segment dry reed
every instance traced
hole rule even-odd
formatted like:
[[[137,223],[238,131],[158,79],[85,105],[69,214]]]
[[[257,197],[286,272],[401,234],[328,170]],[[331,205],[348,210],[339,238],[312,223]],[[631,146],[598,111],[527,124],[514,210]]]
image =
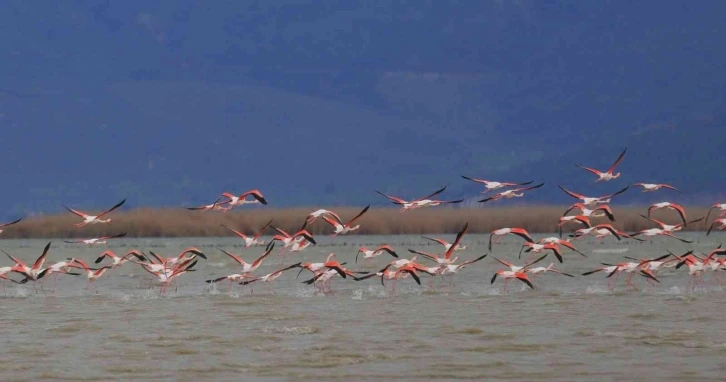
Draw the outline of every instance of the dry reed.
[[[200,212],[181,209],[157,209],[143,208],[129,211],[118,211],[109,216],[114,220],[107,224],[88,225],[79,229],[73,225],[81,220],[72,214],[32,217],[6,229],[0,237],[7,238],[88,238],[125,232],[130,237],[217,237],[233,235],[220,224],[224,224],[248,234],[254,232],[272,219],[274,225],[292,233],[302,226],[308,213],[317,208],[272,209],[268,208],[241,209],[226,213],[215,211]],[[527,206],[472,209],[440,207],[403,212],[390,208],[372,209],[357,221],[361,228],[350,234],[379,234],[383,235],[455,233],[468,221],[470,233],[488,233],[501,227],[522,227],[531,232],[545,233],[556,232],[558,219],[567,207],[561,206]],[[647,207],[613,207],[616,218],[615,227],[627,232],[656,227],[653,223],[637,215],[647,213]],[[654,211],[653,217],[672,224],[679,222],[678,213],[668,210]],[[329,234],[333,229],[320,218],[307,228],[312,234]],[[336,207],[335,211],[345,220],[360,212],[360,208]],[[706,215],[708,207],[688,207],[689,220]],[[689,225],[685,230],[702,230],[705,226],[705,221]],[[578,227],[573,222],[565,227],[565,233]],[[605,218],[595,218],[592,223],[607,222]],[[275,233],[271,230],[265,234]]]

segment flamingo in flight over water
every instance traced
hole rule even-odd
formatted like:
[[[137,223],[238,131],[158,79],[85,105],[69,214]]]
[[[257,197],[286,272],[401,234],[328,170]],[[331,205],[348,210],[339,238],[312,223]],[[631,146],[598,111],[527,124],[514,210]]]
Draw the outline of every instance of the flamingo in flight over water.
[[[258,203],[263,205],[267,205],[268,203],[263,194],[259,190],[255,189],[246,192],[238,196],[236,196],[228,192],[223,192],[220,198],[225,197],[229,199],[223,203],[228,205],[221,211],[226,212],[237,206],[242,206],[246,204],[254,204]],[[246,200],[247,196],[251,196],[254,198],[251,200]]]
[[[482,194],[505,187],[525,186],[530,184],[534,181],[522,182],[524,183],[503,182],[489,181],[480,179],[472,178],[462,175],[461,176],[462,178],[481,184],[485,185],[485,191],[482,191]]]
[[[402,206],[401,212],[417,208],[426,207],[431,207],[438,206],[444,204],[454,204],[459,203],[463,201],[463,199],[459,200],[448,201],[436,200],[430,199],[443,192],[446,188],[445,185],[444,187],[424,197],[410,201],[405,200],[397,197],[387,195],[379,191],[375,190],[374,191],[379,194],[391,200],[395,204]]]
[[[662,184],[642,183],[636,183],[632,185],[634,186],[638,186],[643,188],[642,192],[653,192],[663,188],[671,189],[680,193],[680,191],[674,187],[670,185],[666,184]]]
[[[332,236],[336,236],[340,234],[345,234],[356,230],[360,228],[360,225],[353,226],[353,223],[369,210],[370,205],[368,205],[354,217],[344,224],[341,220],[337,220],[337,221],[330,217],[326,216],[321,217],[332,226],[333,226],[335,230]]]
[[[260,241],[259,239],[262,235],[265,230],[270,226],[273,220],[271,220],[259,230],[251,237],[244,234],[238,231],[223,224],[220,225],[225,228],[226,228],[242,239],[245,243],[245,249],[258,245],[265,245],[264,241]]]
[[[125,237],[127,233],[122,233],[120,234],[114,235],[88,239],[74,240],[70,241],[64,240],[65,243],[73,244],[77,244],[82,243],[88,245],[94,245],[107,244],[107,240],[112,239]]]
[[[576,164],[576,166],[586,170],[598,176],[597,182],[602,181],[607,181],[618,178],[622,174],[618,173],[614,174],[615,169],[622,160],[628,148],[625,148],[612,165],[608,170],[604,172],[591,168]]]
[[[12,225],[16,224],[22,220],[22,218],[21,218],[14,221],[8,223],[0,224],[0,232],[1,234],[4,230],[4,228]]]
[[[72,213],[84,219],[84,221],[80,223],[75,224],[76,227],[82,227],[88,224],[109,223],[113,219],[100,219],[104,216],[110,213],[120,207],[125,203],[126,199],[125,199],[120,202],[108,210],[103,212],[98,215],[91,215],[78,210],[72,209],[64,205],[65,208]]]
[[[542,187],[545,183],[541,183],[534,186],[529,187],[519,188],[509,190],[498,193],[492,196],[478,201],[480,203],[484,203],[489,201],[493,201],[501,199],[509,199],[517,197],[524,197],[524,192]]]
[[[584,206],[593,206],[597,204],[605,204],[610,203],[613,197],[623,193],[628,190],[630,186],[628,186],[612,194],[598,197],[589,197],[578,194],[568,190],[561,186],[559,187],[562,191],[574,198],[581,200]]]

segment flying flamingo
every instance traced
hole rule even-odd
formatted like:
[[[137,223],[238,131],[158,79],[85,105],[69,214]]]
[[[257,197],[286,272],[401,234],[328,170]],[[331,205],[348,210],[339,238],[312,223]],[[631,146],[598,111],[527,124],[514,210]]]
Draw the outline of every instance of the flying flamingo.
[[[541,187],[546,183],[541,183],[534,186],[529,187],[519,188],[508,190],[498,193],[492,196],[478,201],[480,203],[484,203],[489,201],[493,201],[501,199],[509,199],[517,197],[523,197],[525,192],[531,190],[536,189]]]
[[[23,219],[21,218],[14,221],[8,223],[0,224],[0,232],[1,234],[4,230],[4,228],[15,224],[21,221]]]
[[[620,173],[614,174],[615,169],[622,160],[628,148],[625,148],[612,165],[606,172],[602,172],[598,170],[587,167],[577,164],[576,166],[586,170],[598,176],[597,182],[602,181],[607,181],[618,178],[620,177]]]
[[[674,225],[670,225],[656,219],[640,214],[638,215],[649,220],[661,226],[662,230],[668,232],[674,232],[681,231],[685,225],[682,223]],[[702,216],[701,218],[689,221],[688,224],[696,223],[704,219]]]
[[[567,214],[574,209],[578,209],[581,210],[581,216],[597,218],[595,217],[607,217],[611,221],[615,221],[614,215],[609,205],[600,205],[593,209],[589,209],[582,203],[576,203],[571,206],[563,213],[563,217],[567,217]]]
[[[229,201],[224,201],[220,202],[221,198],[222,197],[218,197],[213,204],[199,206],[197,207],[187,207],[187,210],[198,211],[208,211],[212,210],[213,211],[217,210],[221,211],[225,211],[229,208],[222,206],[225,204],[229,203]]]
[[[724,230],[726,227],[726,218],[721,218],[723,219],[715,219],[712,223],[708,231],[707,232],[706,236],[710,235],[711,231],[716,227],[717,230]],[[720,225],[717,228],[716,225]]]
[[[551,243],[544,244],[540,244],[531,242],[525,242],[520,250],[520,258],[523,248],[528,248],[523,252],[530,253],[539,253],[544,250],[550,250],[561,264],[563,260],[562,254],[560,250],[559,245]],[[579,251],[575,251],[584,256],[586,256]]]
[[[448,273],[452,273],[452,276],[449,276],[449,279],[452,286],[455,286],[453,279],[453,274],[455,274],[466,267],[483,259],[487,257],[488,253],[478,257],[474,259],[463,262],[459,264],[449,264],[441,265],[441,269],[438,273],[442,275]],[[436,273],[435,271],[430,273]]]
[[[469,225],[468,221],[457,235],[453,244],[449,245],[442,257],[421,252],[409,249],[410,253],[418,254],[435,261],[440,264],[450,264],[456,261],[456,258],[452,259],[451,257],[456,248],[459,248],[464,235],[467,233]]]
[[[292,235],[281,229],[273,226],[270,226],[280,234],[273,236],[270,242],[271,243],[275,241],[281,241],[283,244],[283,248],[286,248],[292,245],[298,239],[303,238],[315,245],[317,244],[311,233],[303,228],[294,234]]]
[[[452,244],[446,241],[441,239],[424,236],[421,238],[426,239],[441,244],[447,251],[451,248]],[[468,246],[459,244],[454,249],[454,251],[465,250],[466,250]]]
[[[491,232],[489,242],[489,249],[491,252],[493,243],[492,241],[492,236],[498,236],[494,243],[499,243],[502,237],[508,234],[513,234],[521,237],[527,242],[534,242],[530,235],[525,229],[519,228],[501,228]]]
[[[372,250],[370,250],[364,246],[361,246],[356,254],[356,262],[357,264],[359,254],[362,253],[364,254],[363,259],[371,259],[380,255],[385,252],[394,257],[394,258],[398,258],[398,256],[391,246],[384,244]]]
[[[224,203],[228,205],[222,212],[226,212],[237,206],[242,206],[246,204],[254,204],[258,203],[263,205],[267,205],[267,201],[263,195],[259,190],[255,189],[246,192],[238,196],[236,196],[228,192],[223,192],[220,197],[225,197],[230,199]],[[251,196],[254,198],[251,200],[246,200],[247,196]]]
[[[127,233],[121,233],[116,235],[99,237],[100,238],[95,238],[79,240],[68,241],[64,240],[65,243],[73,244],[77,244],[82,243],[88,245],[94,245],[107,244],[107,240],[112,239],[125,237]]]
[[[260,277],[256,277],[249,280],[240,282],[241,285],[248,285],[255,282],[260,281],[267,283],[275,280],[282,275],[283,272],[290,269],[295,268],[300,266],[300,263],[297,263],[265,275]]]
[[[72,263],[75,262],[75,258],[70,258],[64,261],[58,262],[42,270],[38,275],[38,279],[42,279],[41,282],[41,290],[42,288],[46,277],[52,275],[53,277],[53,287],[51,293],[55,293],[57,282],[57,278],[58,274],[65,274],[77,276],[81,274],[77,273],[73,273],[69,271],[72,266]]]
[[[40,277],[39,275],[42,270],[43,264],[45,263],[47,254],[48,254],[51,243],[48,243],[45,247],[41,255],[37,258],[32,267],[30,267],[20,260],[9,254],[3,250],[3,251],[9,258],[15,262],[15,264],[11,269],[12,273],[13,272],[19,273],[23,275],[29,280],[34,281],[34,289],[35,287],[35,283]]]
[[[726,215],[726,203],[722,203],[724,204],[714,204],[709,210],[706,217],[706,223],[707,223],[710,216],[711,212],[715,209],[719,210],[719,214],[718,217],[725,217]]]
[[[289,252],[291,253],[300,252],[306,249],[312,245],[312,243],[304,239],[302,239],[302,240],[294,242],[292,246],[290,247]]]
[[[638,186],[643,188],[643,192],[651,192],[656,191],[662,188],[665,188],[680,192],[679,190],[672,186],[667,184],[662,184],[640,183],[636,183],[632,185],[634,186]]]
[[[104,266],[100,268],[96,269],[91,269],[86,262],[81,259],[74,258],[74,261],[69,264],[70,267],[81,268],[85,270],[89,282],[86,287],[86,290],[107,271],[111,269],[111,266]],[[96,288],[96,294],[98,294],[98,290]]]
[[[265,230],[271,225],[272,221],[271,219],[269,222],[254,234],[254,236],[250,237],[242,233],[223,224],[220,224],[224,227],[228,229],[243,240],[245,244],[244,248],[247,249],[253,246],[260,245],[265,245],[264,241],[260,241],[259,239],[262,235]]]
[[[319,209],[317,210],[312,212],[308,215],[307,220],[307,224],[311,224],[318,218],[326,216],[334,218],[337,221],[342,223],[342,221],[339,215],[329,210],[323,209]]]
[[[194,271],[193,267],[197,264],[196,260],[192,262],[192,258],[187,260],[183,261],[171,269],[152,270],[150,267],[144,266],[143,267],[146,271],[157,277],[160,284],[160,294],[165,294],[167,288],[173,280],[186,273]],[[178,283],[176,287],[178,290]]]
[[[575,238],[579,238],[587,235],[596,234],[596,242],[602,238],[609,235],[613,235],[617,240],[621,240],[621,235],[612,225],[608,224],[599,224],[589,228],[582,228],[575,231],[571,236]]]
[[[260,266],[262,262],[267,256],[271,254],[274,247],[274,243],[266,249],[265,253],[258,258],[252,263],[248,263],[238,256],[229,252],[225,251],[224,249],[218,248],[221,251],[228,256],[235,260],[238,264],[242,266],[241,273],[249,273],[253,272]]]
[[[630,234],[631,237],[636,237],[642,235],[647,237],[662,236],[667,236],[678,240],[685,243],[693,243],[693,241],[679,238],[674,235],[670,232],[663,229],[657,228],[647,229],[643,230]]]
[[[436,200],[430,199],[433,197],[443,192],[446,188],[446,186],[424,197],[410,201],[407,201],[400,198],[387,195],[380,192],[381,191],[373,190],[377,193],[391,200],[394,204],[401,205],[401,212],[417,208],[426,207],[431,207],[438,206],[442,204],[454,204],[459,203],[463,201],[463,199],[459,200],[448,201]]]
[[[538,267],[527,269],[525,272],[530,274],[533,275],[532,279],[534,279],[536,274],[551,272],[559,274],[570,277],[574,277],[573,275],[559,271],[559,270],[554,269],[554,263],[550,263],[549,266],[545,267]]]
[[[482,194],[486,194],[490,191],[496,190],[504,187],[525,186],[530,184],[534,181],[524,182],[522,183],[504,182],[489,181],[480,179],[472,178],[462,175],[461,176],[462,178],[481,184],[485,185],[485,191],[482,192]]]
[[[648,217],[650,217],[652,212],[656,210],[664,208],[673,210],[678,212],[683,222],[684,226],[687,225],[685,209],[681,206],[677,204],[668,202],[659,202],[661,203],[656,203],[652,205],[648,208]]]
[[[104,252],[96,259],[94,263],[98,264],[102,262],[104,258],[109,257],[112,261],[111,265],[112,269],[123,264],[127,262],[130,257],[134,257],[140,261],[147,261],[146,257],[140,252],[134,249],[127,252],[124,256],[120,257],[116,255],[113,251],[109,250]]]
[[[103,212],[98,215],[90,215],[81,211],[75,210],[68,207],[64,205],[65,208],[72,213],[84,219],[84,221],[80,223],[75,224],[76,227],[82,227],[88,224],[108,223],[111,222],[111,219],[100,219],[104,216],[108,214],[116,209],[120,207],[125,203],[126,199],[124,199],[110,209]]]
[[[344,224],[340,221],[337,221],[327,216],[323,216],[323,219],[328,223],[336,229],[332,235],[332,237],[336,236],[340,234],[345,234],[356,230],[360,228],[360,225],[353,226],[353,223],[369,210],[370,206],[369,204],[357,215]]]
[[[583,205],[588,206],[593,206],[597,204],[607,204],[611,202],[611,198],[618,195],[623,193],[629,189],[629,186],[626,187],[612,194],[598,197],[589,197],[578,194],[568,190],[561,186],[558,186],[561,190],[573,198],[581,200]]]

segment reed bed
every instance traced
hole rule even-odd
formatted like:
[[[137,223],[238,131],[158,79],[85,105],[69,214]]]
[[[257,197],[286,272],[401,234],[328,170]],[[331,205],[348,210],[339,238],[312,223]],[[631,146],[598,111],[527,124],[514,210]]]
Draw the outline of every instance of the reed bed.
[[[280,209],[263,208],[241,209],[226,213],[215,211],[200,212],[181,209],[159,209],[143,208],[129,211],[117,211],[108,216],[114,220],[107,224],[88,225],[79,229],[73,225],[81,220],[72,214],[32,217],[6,229],[0,236],[4,238],[88,238],[125,232],[130,237],[219,237],[234,235],[223,224],[248,234],[255,232],[272,219],[274,225],[291,233],[300,229],[308,214],[318,208],[302,208]],[[391,208],[378,208],[370,210],[355,223],[361,225],[359,230],[349,234],[376,235],[456,233],[468,222],[470,233],[488,233],[501,227],[522,227],[530,232],[545,233],[557,232],[557,222],[567,206],[522,206],[469,209],[438,207],[404,212]],[[647,206],[613,208],[616,219],[615,228],[628,232],[657,227],[654,223],[639,216],[647,213]],[[653,217],[675,225],[681,220],[674,210],[658,210],[653,213]],[[333,229],[320,218],[307,228],[313,234],[329,234]],[[343,207],[331,207],[344,221],[359,213],[360,208]],[[686,207],[689,220],[705,216],[709,207]],[[704,221],[689,226],[684,230],[701,230],[708,229]],[[580,227],[573,223],[565,225],[565,233]],[[607,222],[607,218],[594,218],[593,223]],[[265,234],[274,234],[273,229]]]

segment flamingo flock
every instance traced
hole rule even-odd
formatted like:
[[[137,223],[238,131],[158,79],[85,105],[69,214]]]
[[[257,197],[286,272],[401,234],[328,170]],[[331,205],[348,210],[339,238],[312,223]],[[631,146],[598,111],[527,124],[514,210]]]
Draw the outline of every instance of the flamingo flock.
[[[726,203],[713,205],[705,217],[689,220],[684,206],[667,201],[654,203],[640,216],[658,227],[629,233],[618,230],[612,224],[617,218],[610,203],[631,187],[641,187],[643,193],[661,190],[680,191],[671,185],[663,183],[637,183],[623,187],[615,192],[596,197],[579,194],[559,184],[559,189],[576,200],[553,225],[559,229],[559,236],[545,237],[537,240],[523,227],[505,227],[490,231],[488,247],[489,253],[476,255],[466,260],[456,253],[467,250],[464,240],[469,228],[467,221],[462,225],[453,241],[429,236],[421,237],[439,248],[440,252],[434,253],[408,248],[409,258],[402,258],[404,252],[384,242],[370,248],[364,246],[357,248],[354,268],[363,264],[381,270],[374,272],[351,268],[346,262],[338,262],[335,253],[329,253],[323,262],[293,262],[265,274],[258,274],[261,265],[276,254],[284,258],[305,250],[318,243],[307,227],[316,224],[329,225],[331,239],[360,229],[359,219],[370,210],[369,204],[353,217],[345,219],[335,212],[320,208],[308,214],[297,231],[290,233],[276,226],[272,220],[249,234],[229,225],[222,225],[241,241],[242,250],[254,252],[256,247],[264,247],[263,252],[250,256],[238,254],[217,246],[219,255],[233,260],[234,265],[231,273],[206,280],[209,285],[225,282],[229,291],[236,285],[251,287],[260,283],[268,288],[288,271],[298,268],[297,279],[307,270],[309,276],[299,282],[312,286],[320,293],[332,293],[332,282],[337,279],[361,282],[377,278],[386,290],[387,282],[395,292],[397,283],[409,278],[421,286],[423,278],[428,277],[430,289],[439,278],[454,288],[454,275],[469,267],[480,264],[489,256],[492,265],[504,267],[492,270],[491,284],[503,279],[503,291],[507,292],[509,280],[524,283],[525,288],[536,289],[535,278],[548,273],[572,278],[576,276],[556,269],[554,261],[546,266],[535,266],[552,254],[558,264],[573,256],[589,257],[576,247],[576,242],[586,236],[594,236],[597,243],[607,239],[643,241],[659,236],[689,244],[694,241],[677,236],[684,227],[703,221],[709,234],[714,230],[726,230]],[[139,267],[150,276],[149,289],[156,283],[162,295],[173,285],[176,290],[180,276],[196,271],[199,260],[208,260],[208,255],[195,247],[187,248],[176,256],[165,257],[154,252],[132,249],[121,255],[106,249],[94,260],[95,268],[76,256],[46,265],[53,243],[48,243],[36,261],[29,265],[9,253],[3,251],[12,262],[10,266],[0,267],[0,279],[19,284],[32,283],[35,290],[45,290],[44,282],[53,277],[53,294],[58,276],[86,276],[87,288],[126,264]],[[582,276],[604,274],[612,290],[620,274],[625,274],[625,287],[637,289],[633,279],[637,275],[650,284],[660,283],[658,275],[663,268],[687,269],[690,277],[688,286],[692,289],[704,283],[704,273],[711,271],[715,281],[721,271],[726,271],[726,250],[719,246],[706,254],[690,250],[680,254],[670,252],[649,258],[640,259],[629,257],[618,263],[601,263],[601,267],[585,272]],[[478,201],[483,204],[502,199],[521,198],[527,193],[543,187],[545,183],[523,182],[502,182],[461,175],[464,179],[483,186],[482,194],[496,193]],[[250,204],[268,205],[268,201],[260,190],[255,189],[238,194],[223,191],[212,204],[186,208],[201,213],[212,211],[228,212],[234,208]],[[416,209],[461,203],[464,199],[443,200],[438,196],[446,190],[447,186],[415,199],[406,199],[373,190],[400,208],[401,213]],[[112,224],[111,213],[124,205],[125,199],[95,216],[63,205],[71,213],[83,220],[74,225],[79,228],[91,224]],[[527,256],[520,265],[493,255],[497,243],[515,238],[522,244],[517,259]],[[596,176],[595,182],[609,182],[618,179],[622,173],[615,171],[625,157],[627,147],[606,171],[574,164]],[[125,237],[125,232],[95,238],[63,241],[69,244],[92,246],[105,244],[110,240]],[[0,233],[23,220],[0,224]],[[565,239],[564,228],[574,226]],[[714,211],[719,215],[709,223],[709,218]],[[267,232],[273,233],[268,241],[263,240]],[[12,274],[19,274],[21,279],[13,279]],[[372,263],[382,261],[379,268]]]

